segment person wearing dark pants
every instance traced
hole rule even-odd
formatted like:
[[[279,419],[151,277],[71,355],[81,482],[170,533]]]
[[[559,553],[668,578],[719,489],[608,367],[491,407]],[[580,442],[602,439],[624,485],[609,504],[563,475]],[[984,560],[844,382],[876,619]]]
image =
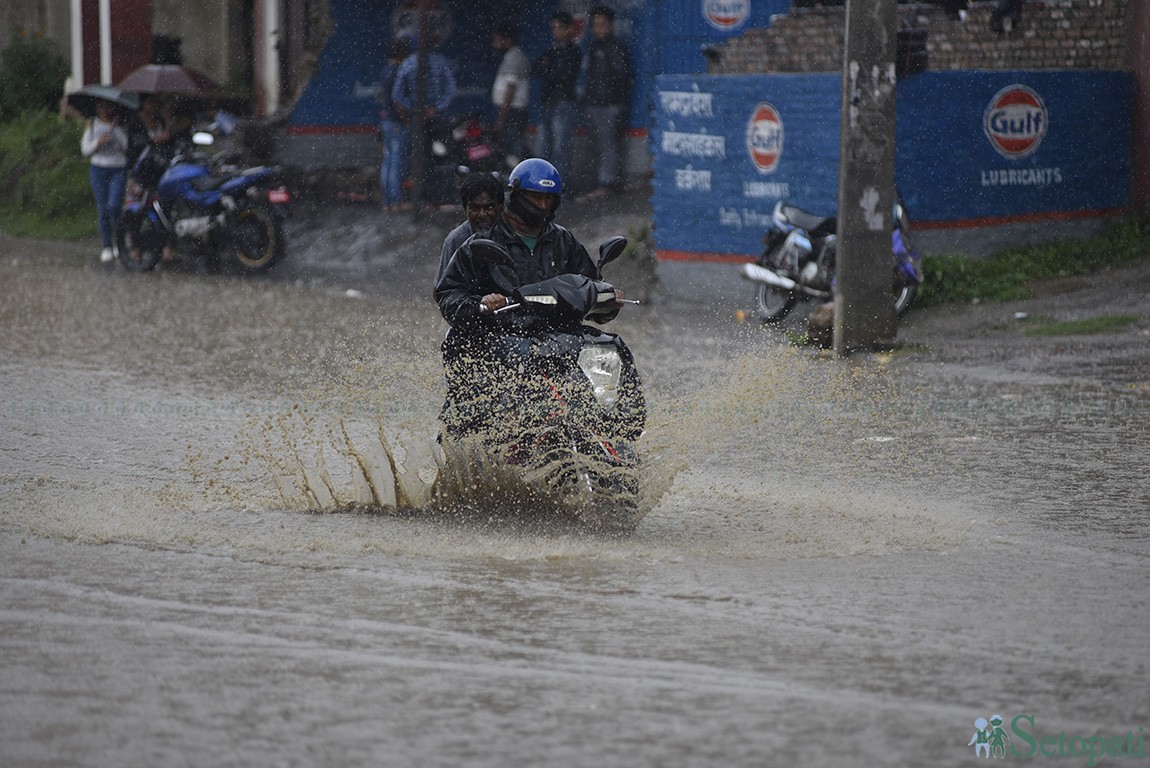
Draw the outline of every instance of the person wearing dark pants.
[[[592,148],[599,153],[597,168],[597,188],[586,196],[590,199],[601,198],[621,188],[624,182],[623,165],[623,141],[626,116],[630,104],[633,76],[630,55],[626,47],[614,34],[614,11],[606,6],[595,6],[590,14],[594,39],[588,48],[584,102]]]
[[[582,53],[572,38],[574,20],[570,13],[561,10],[554,13],[551,20],[552,46],[536,60],[534,69],[541,82],[540,97],[542,103],[541,118],[537,133],[536,156],[547,159],[553,164],[562,178],[569,178],[571,154],[576,117],[576,87],[581,66]]]

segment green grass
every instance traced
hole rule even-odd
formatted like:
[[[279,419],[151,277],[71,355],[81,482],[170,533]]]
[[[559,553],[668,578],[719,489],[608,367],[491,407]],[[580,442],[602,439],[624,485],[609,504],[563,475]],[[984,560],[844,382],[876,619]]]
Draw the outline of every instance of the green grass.
[[[1030,321],[1026,327],[1025,334],[1035,336],[1059,336],[1082,335],[1115,332],[1122,330],[1140,321],[1140,317],[1136,315],[1122,314],[1095,317],[1069,321],[1055,322],[1040,318]]]
[[[924,281],[920,288],[916,303],[921,306],[951,302],[1002,301],[1030,298],[1034,295],[1027,284],[1032,281],[1087,274],[1127,264],[1150,254],[1150,215],[1131,213],[1107,226],[1103,234],[1087,240],[1067,239],[1044,245],[1006,248],[985,259],[949,255],[937,256],[928,255],[923,258]]]

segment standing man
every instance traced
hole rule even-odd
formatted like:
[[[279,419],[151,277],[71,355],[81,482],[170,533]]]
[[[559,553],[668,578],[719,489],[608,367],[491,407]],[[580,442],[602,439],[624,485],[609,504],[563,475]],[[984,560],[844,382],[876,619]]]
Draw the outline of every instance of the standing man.
[[[419,159],[423,168],[420,178],[414,180],[416,184],[416,195],[420,204],[426,201],[429,190],[435,199],[442,193],[448,200],[447,183],[440,181],[443,189],[431,190],[434,172],[431,150],[434,138],[450,132],[443,117],[454,98],[456,90],[456,83],[448,59],[436,50],[428,51],[426,57],[426,94],[421,135],[415,136],[412,111],[414,107],[419,75],[419,53],[417,49],[400,64],[392,91],[392,99],[413,143],[424,148]]]
[[[526,123],[529,89],[530,63],[518,44],[518,34],[515,27],[505,22],[497,26],[492,36],[492,47],[503,55],[492,88],[492,101],[498,112],[495,128],[496,135],[504,154],[513,156],[516,161],[523,159],[526,153],[523,136]]]
[[[381,104],[380,113],[381,121],[380,128],[384,151],[380,174],[382,206],[385,211],[392,212],[405,208],[403,182],[406,178],[410,148],[410,133],[399,108],[391,95],[400,67],[410,54],[411,45],[407,38],[400,37],[392,41],[389,47],[388,61],[382,74],[381,89],[378,98]]]
[[[430,123],[443,114],[454,99],[457,85],[448,60],[438,51],[430,51],[427,56],[427,103],[425,107],[425,116]],[[397,71],[392,91],[392,98],[405,122],[409,122],[416,92],[416,82],[418,71],[418,52],[412,52],[402,62]]]
[[[590,15],[594,39],[588,48],[585,102],[591,146],[600,153],[597,169],[598,187],[586,196],[587,199],[599,199],[619,190],[623,183],[623,139],[626,117],[630,105],[633,74],[628,49],[614,35],[614,12],[609,6],[599,5],[591,10]]]
[[[550,160],[562,178],[570,178],[570,161],[576,114],[576,86],[581,66],[582,53],[573,40],[573,19],[570,13],[561,10],[555,12],[551,18],[552,46],[535,62],[534,71],[541,81],[542,114],[537,136],[536,155]]]

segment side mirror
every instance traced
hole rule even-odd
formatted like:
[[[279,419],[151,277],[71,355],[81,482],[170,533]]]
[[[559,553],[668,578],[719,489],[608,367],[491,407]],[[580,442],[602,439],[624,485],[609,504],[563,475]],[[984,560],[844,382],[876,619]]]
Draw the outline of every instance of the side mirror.
[[[510,256],[501,244],[486,238],[475,238],[470,241],[469,246],[472,252],[476,257],[485,262],[499,264],[504,264],[510,262]]]
[[[600,257],[597,264],[597,268],[601,276],[604,266],[620,257],[628,245],[628,239],[622,236],[615,236],[608,239],[601,244],[599,248]]]
[[[212,134],[204,131],[198,131],[193,134],[192,140],[195,145],[204,147],[214,145],[214,138]]]

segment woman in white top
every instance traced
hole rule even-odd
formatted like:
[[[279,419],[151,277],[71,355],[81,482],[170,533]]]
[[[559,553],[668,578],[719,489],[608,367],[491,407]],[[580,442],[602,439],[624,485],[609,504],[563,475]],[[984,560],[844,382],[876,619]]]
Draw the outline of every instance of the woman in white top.
[[[102,242],[101,261],[108,262],[115,258],[113,244],[122,206],[127,174],[127,160],[128,138],[127,133],[121,125],[115,107],[109,101],[97,101],[96,117],[89,120],[81,141],[82,154],[90,159],[90,179],[98,211],[98,218]]]

